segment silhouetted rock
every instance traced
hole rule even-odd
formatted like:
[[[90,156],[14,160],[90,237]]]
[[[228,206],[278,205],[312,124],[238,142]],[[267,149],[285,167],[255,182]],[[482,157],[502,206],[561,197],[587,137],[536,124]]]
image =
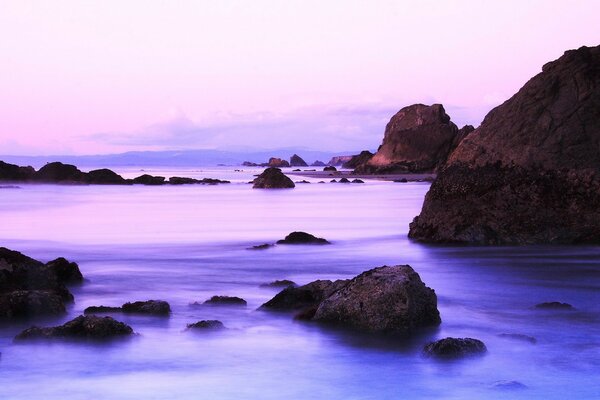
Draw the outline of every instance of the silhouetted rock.
[[[187,324],[187,328],[189,329],[216,330],[221,330],[225,329],[225,327],[221,321],[215,320],[202,320],[191,324]]]
[[[297,287],[288,287],[277,294],[274,298],[263,304],[260,308],[278,311],[295,311],[309,309],[313,309],[319,305],[322,301],[348,282],[347,280],[338,280],[333,282],[329,280],[318,280],[305,285]]]
[[[253,184],[253,188],[266,189],[289,188],[294,188],[295,186],[294,182],[284,174],[283,174],[279,168],[267,168],[258,177],[254,179]]]
[[[294,183],[301,184],[310,184],[310,182],[305,180],[300,180],[302,181],[297,181]]]
[[[352,156],[351,159],[343,163],[343,168],[353,169],[359,166],[360,165],[365,164],[375,155],[369,151],[365,150],[360,153],[360,154]]]
[[[297,287],[296,283],[290,280],[276,280],[274,281],[269,283],[261,284],[260,287],[267,288],[278,288]]]
[[[367,161],[356,166],[355,172],[362,173],[426,172],[433,171],[444,164],[450,153],[454,142],[457,137],[459,131],[456,125],[451,122],[441,103],[428,106],[421,104],[415,104],[401,109],[398,113],[393,116],[386,127],[383,142],[376,154],[369,158],[364,157]]]
[[[316,166],[323,167],[327,165],[324,162],[318,160],[314,161],[311,165],[312,166]]]
[[[255,167],[260,165],[258,164],[253,162],[245,161],[241,164],[244,166]]]
[[[123,311],[121,307],[106,306],[100,305],[102,306],[92,306],[85,308],[84,313],[85,314],[95,314],[108,313],[121,312]]]
[[[265,244],[257,245],[253,246],[247,249],[252,250],[264,250],[272,247],[275,245],[266,243]]]
[[[340,183],[350,183],[350,180],[344,177],[342,178],[337,182]]]
[[[426,286],[421,280],[418,274],[408,265],[397,265],[380,267],[364,272],[353,279],[323,300],[319,305],[312,319],[314,321],[331,323],[355,329],[374,332],[408,333],[422,327],[439,325],[441,321],[437,307],[437,298],[434,291]]]
[[[69,261],[62,257],[56,259],[46,263],[46,267],[54,272],[59,281],[65,283],[78,283],[83,281],[83,276],[79,268],[77,263]]]
[[[453,338],[449,337],[427,344],[424,348],[424,353],[428,356],[443,358],[457,358],[474,355],[478,355],[487,352],[487,349],[484,343],[479,340],[471,338]]]
[[[124,178],[113,171],[109,169],[98,169],[90,171],[86,174],[85,181],[91,184],[126,184],[127,182]]]
[[[570,310],[575,308],[571,305],[571,304],[559,302],[543,302],[545,303],[540,303],[535,306],[535,308],[540,309],[568,309]]]
[[[168,181],[168,183],[173,185],[194,184],[199,183],[198,179],[183,177],[170,177]]]
[[[301,158],[301,157],[296,154],[294,154],[290,159],[290,166],[294,167],[297,166],[305,167],[309,165]]]
[[[280,158],[271,157],[273,158],[270,158],[268,163],[268,167],[273,167],[278,168],[289,167],[290,165],[287,160],[284,160]]]
[[[360,179],[356,179],[352,180],[352,183],[364,183],[364,181]]]
[[[55,293],[50,291],[32,290],[19,290],[0,294],[0,318],[5,318],[9,319],[18,318],[23,318],[48,315],[58,315],[65,312],[65,307],[63,299]]]
[[[289,234],[283,239],[276,242],[278,244],[331,244],[327,240],[322,238],[318,238],[310,234],[305,232],[296,231]]]
[[[247,305],[247,302],[243,299],[239,297],[231,296],[214,296],[204,302],[204,304],[213,305],[243,305],[243,306]]]
[[[159,315],[170,315],[171,309],[169,303],[165,301],[159,300],[150,300],[146,301],[138,301],[131,303],[126,303],[122,305],[122,311],[125,313],[146,314]]]
[[[345,163],[350,161],[351,160],[353,156],[349,155],[347,156],[335,156],[331,158],[327,165],[332,166],[341,166]]]
[[[79,170],[76,166],[59,162],[52,162],[45,165],[33,175],[33,180],[46,183],[82,183],[86,181],[86,174]]]
[[[154,185],[162,185],[166,183],[165,181],[165,177],[159,176],[153,176],[148,174],[144,174],[142,175],[137,177],[132,180],[133,184]]]
[[[19,166],[12,164],[6,163],[0,160],[0,181],[12,181],[23,182],[31,180],[33,177],[35,172],[34,168],[30,166],[24,167]]]
[[[583,47],[577,50],[568,51],[559,59],[544,66],[541,73],[532,78],[513,97],[491,111],[477,129],[467,135],[450,156],[446,166],[439,174],[426,196],[421,214],[411,224],[409,237],[430,242],[489,244],[580,243],[600,243],[600,106],[600,47]]]
[[[60,326],[43,328],[37,327],[32,327],[23,331],[15,337],[15,340],[43,339],[66,338],[95,339],[106,339],[125,336],[133,334],[133,331],[131,327],[110,317],[99,317],[93,316],[80,316]]]
[[[323,168],[323,171],[330,172],[336,172],[337,170],[337,168],[333,166],[327,166]]]

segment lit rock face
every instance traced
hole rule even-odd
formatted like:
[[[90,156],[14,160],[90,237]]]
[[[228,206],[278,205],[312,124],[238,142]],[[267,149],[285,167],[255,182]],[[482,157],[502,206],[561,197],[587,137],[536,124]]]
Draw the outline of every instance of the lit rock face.
[[[527,82],[514,96],[488,114],[481,125],[460,142],[426,196],[421,214],[411,223],[409,236],[422,241],[435,242],[458,242],[480,244],[587,243],[600,243],[600,47],[583,47],[577,50],[567,51],[561,58],[545,65],[540,73]]]

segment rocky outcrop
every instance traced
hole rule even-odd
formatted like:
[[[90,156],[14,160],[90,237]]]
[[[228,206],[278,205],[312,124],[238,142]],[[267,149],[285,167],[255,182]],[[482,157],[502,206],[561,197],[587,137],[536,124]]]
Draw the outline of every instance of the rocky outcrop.
[[[351,160],[353,156],[351,155],[348,155],[344,156],[335,156],[330,159],[330,161],[326,164],[329,166],[341,166],[345,163],[350,161]]]
[[[0,181],[15,181],[19,182],[28,181],[32,179],[35,172],[34,168],[30,166],[24,167],[19,166],[12,164],[6,163],[0,160]]]
[[[290,163],[289,161],[290,166],[295,167],[305,167],[309,165],[301,158],[301,157],[296,154],[294,154],[290,159]]]
[[[284,160],[280,158],[273,157],[271,158],[270,158],[267,164],[268,167],[273,167],[277,168],[290,167],[290,165],[287,160]]]
[[[278,244],[289,244],[293,245],[298,244],[330,244],[330,242],[323,238],[318,238],[311,234],[304,232],[296,231],[289,234],[283,239],[276,242]]]
[[[364,331],[385,333],[406,334],[423,327],[440,325],[440,319],[435,292],[424,284],[417,273],[408,265],[379,267],[365,272],[350,280],[327,281],[319,280],[303,286],[286,288],[260,308],[282,311],[300,311],[299,316],[303,319]]]
[[[221,330],[225,329],[225,328],[224,324],[220,321],[216,320],[202,320],[194,323],[188,324],[187,325],[187,329],[200,330]]]
[[[375,155],[368,150],[364,150],[360,154],[352,156],[352,157],[349,161],[345,162],[342,166],[343,168],[352,169],[356,168],[360,165],[365,164]]]
[[[424,354],[428,356],[442,358],[458,358],[467,356],[478,355],[485,353],[487,349],[484,343],[478,339],[468,338],[453,338],[449,337],[427,344],[424,348]]]
[[[600,243],[600,106],[600,47],[583,47],[577,50],[567,51],[561,58],[544,66],[541,73],[532,78],[513,97],[491,111],[480,126],[465,138],[451,155],[446,166],[439,174],[426,196],[421,214],[411,223],[409,237],[430,242],[457,242],[479,244]]]
[[[253,180],[253,188],[266,189],[292,188],[296,187],[295,186],[294,182],[284,174],[282,172],[279,168],[266,168],[258,177]]]
[[[37,327],[32,327],[23,331],[15,337],[15,340],[47,339],[66,338],[93,339],[106,339],[125,336],[132,335],[133,331],[131,327],[110,317],[84,316],[80,316],[60,326],[43,328]]]
[[[45,264],[39,261],[26,256],[19,252],[0,247],[0,317],[9,319],[42,315],[56,315],[65,312],[65,302],[73,302],[73,296],[64,284],[80,283],[83,278],[76,263],[72,263],[63,258],[59,258]]]
[[[86,175],[75,166],[68,164],[64,164],[60,162],[52,162],[46,164],[32,176],[34,181],[42,182],[75,183],[80,183],[85,181]]]
[[[444,165],[450,153],[462,137],[466,136],[470,128],[466,127],[459,132],[458,127],[452,122],[441,104],[430,105],[416,104],[401,109],[398,113],[393,116],[386,127],[383,142],[376,154],[368,158],[366,154],[362,157],[367,161],[356,165],[355,173],[369,173],[432,172]]]

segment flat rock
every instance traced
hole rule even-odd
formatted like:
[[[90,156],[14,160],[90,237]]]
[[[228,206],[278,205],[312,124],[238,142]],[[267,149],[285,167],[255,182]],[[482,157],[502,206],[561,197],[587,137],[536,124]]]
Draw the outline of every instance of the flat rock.
[[[427,344],[424,348],[425,355],[433,357],[444,358],[458,358],[475,355],[479,355],[487,352],[487,348],[483,342],[477,339],[469,338],[456,338],[449,337]]]
[[[331,244],[326,239],[315,237],[314,235],[304,232],[299,231],[295,231],[286,236],[285,238],[276,242],[278,244]]]
[[[133,331],[131,327],[110,317],[101,317],[93,316],[80,316],[60,326],[43,328],[37,327],[32,327],[23,331],[16,336],[15,340],[45,339],[66,338],[97,339],[106,339],[125,336],[132,335]]]

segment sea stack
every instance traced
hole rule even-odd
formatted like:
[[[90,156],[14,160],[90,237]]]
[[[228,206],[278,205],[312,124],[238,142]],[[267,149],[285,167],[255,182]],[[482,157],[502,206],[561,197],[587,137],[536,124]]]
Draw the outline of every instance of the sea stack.
[[[301,158],[301,157],[296,154],[294,154],[290,159],[290,166],[295,167],[305,167],[309,165]]]
[[[253,184],[253,188],[264,189],[290,188],[294,188],[295,186],[294,182],[288,177],[278,168],[266,168],[258,177],[254,179]]]
[[[468,135],[457,147],[427,193],[421,214],[411,223],[409,237],[428,242],[457,242],[477,244],[600,243],[600,46],[567,51],[557,60],[544,65],[541,72],[530,80],[511,98],[490,112],[479,127]]]

